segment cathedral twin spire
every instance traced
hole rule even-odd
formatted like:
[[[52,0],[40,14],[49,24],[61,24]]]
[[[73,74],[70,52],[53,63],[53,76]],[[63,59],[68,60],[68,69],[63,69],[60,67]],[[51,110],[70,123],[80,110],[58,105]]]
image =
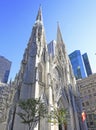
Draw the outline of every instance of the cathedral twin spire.
[[[61,44],[62,46],[62,42],[64,44],[63,40],[60,29],[59,24],[58,22],[57,25],[57,40],[56,38],[57,44]]]
[[[57,63],[51,64],[50,60],[45,60],[48,59],[49,59],[47,53],[46,47],[45,44],[47,45],[45,39],[44,29],[42,15],[42,11],[40,6],[36,19],[35,24],[33,27],[32,34],[27,48],[24,54],[24,57],[18,78],[14,83],[13,85],[19,88],[16,93],[14,98],[14,102],[15,101],[23,99],[25,100],[31,98],[35,98],[42,97],[42,101],[44,101],[47,105],[48,101],[53,107],[55,103],[56,106],[62,106],[61,105],[65,108],[64,104],[65,105],[69,104],[68,109],[68,111],[72,120],[72,121],[70,125],[71,127],[72,123],[75,123],[76,114],[71,107],[71,102],[73,102],[74,104],[73,106],[75,107],[75,99],[71,101],[70,97],[68,97],[69,102],[64,101],[66,99],[63,97],[63,93],[59,92],[62,94],[62,100],[60,97],[60,102],[59,102],[58,101],[57,105],[54,97],[53,99],[53,94],[55,98],[55,87],[59,91],[58,86],[61,86],[62,87],[66,85],[67,88],[67,86],[65,83],[67,82],[66,77],[67,73],[65,73],[61,67],[61,63],[57,61]],[[21,124],[21,121],[16,113],[21,112],[21,111],[18,106],[18,105],[14,107],[14,104],[13,107],[10,109],[10,113],[12,108],[13,114],[12,116],[8,118],[8,125],[9,129],[13,127],[14,130],[23,130],[28,127],[25,125],[27,124]],[[46,121],[46,119],[42,119],[44,120],[40,120],[35,126],[36,130],[42,130],[48,129],[52,130],[54,129],[58,130],[57,125],[55,126],[56,125],[52,126],[50,123],[50,127],[49,129],[49,125]],[[59,24],[57,27],[57,52],[61,49],[62,52],[62,48],[65,49],[64,46],[65,46],[61,34]],[[58,73],[59,71],[56,71],[57,73],[53,72],[52,68],[53,69],[54,67],[54,71],[59,64],[60,71],[60,72],[61,74]],[[62,75],[63,71],[66,75],[65,76],[65,80],[64,80]],[[59,78],[58,77],[59,75],[62,76],[62,80]],[[51,110],[51,106],[49,105],[50,108],[47,110]],[[55,76],[56,81],[55,83],[54,77]],[[72,130],[73,130],[74,125],[73,127],[72,125]],[[64,70],[66,66],[64,66]],[[59,103],[61,104],[59,105],[58,105],[58,103]],[[75,128],[79,130],[77,127]],[[62,66],[65,65],[64,63]],[[57,94],[56,98],[58,96]],[[74,97],[73,95],[72,99]],[[46,62],[43,61],[48,61]],[[68,129],[69,130],[70,126]],[[54,66],[55,64],[55,68]]]
[[[60,29],[59,24],[58,22],[57,27],[57,40],[56,38],[57,44],[62,44],[63,43],[64,44],[63,40]],[[40,5],[36,19],[36,23],[39,22],[43,23],[42,10],[41,6]],[[64,45],[63,45],[64,47],[66,46]]]

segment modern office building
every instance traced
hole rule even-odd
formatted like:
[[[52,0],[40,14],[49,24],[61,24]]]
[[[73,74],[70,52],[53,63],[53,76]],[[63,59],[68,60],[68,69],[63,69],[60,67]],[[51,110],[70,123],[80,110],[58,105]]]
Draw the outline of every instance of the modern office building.
[[[82,55],[84,63],[86,70],[87,76],[91,75],[92,73],[91,67],[90,64],[87,53],[85,53]]]
[[[10,71],[11,65],[11,61],[10,61],[4,57],[2,56],[0,56],[0,82],[5,83],[7,83]]]
[[[88,130],[96,130],[96,74],[94,74],[90,75],[90,76],[83,79],[81,79],[77,80],[78,91],[80,92],[80,96],[82,103],[83,111],[85,111],[87,119],[86,119],[88,127]]]
[[[55,55],[55,50],[56,42],[57,41],[53,40],[47,45],[48,49],[48,53],[53,56]]]
[[[76,78],[76,79],[80,79],[81,77],[81,79],[86,77],[86,72],[85,68],[82,57],[80,50],[76,50],[70,54],[69,55],[70,60],[72,65],[73,71]]]
[[[13,100],[13,96],[12,98],[14,91],[15,93],[15,88],[11,87],[11,83],[9,84],[4,83],[0,83],[0,130],[7,130],[6,127],[6,126],[8,119],[8,114],[6,113],[9,113],[9,109],[11,105],[12,107],[12,104],[11,104]],[[11,117],[12,112],[10,115]]]

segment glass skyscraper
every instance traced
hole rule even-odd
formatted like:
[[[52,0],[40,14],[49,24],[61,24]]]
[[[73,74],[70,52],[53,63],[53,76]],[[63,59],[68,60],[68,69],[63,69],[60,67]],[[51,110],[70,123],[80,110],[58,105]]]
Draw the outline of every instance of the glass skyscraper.
[[[91,66],[90,65],[87,53],[85,53],[82,55],[85,66],[86,70],[86,72],[88,76],[92,74]]]
[[[77,80],[78,79],[85,78],[86,76],[86,72],[85,67],[83,61],[82,54],[81,56],[80,50],[74,50],[76,51],[72,52],[69,56],[72,66],[74,74]]]
[[[10,71],[11,65],[11,61],[10,61],[4,57],[2,56],[0,56],[0,82],[5,83],[7,83]]]
[[[53,40],[47,45],[48,49],[48,53],[52,55],[53,57],[55,54],[55,50],[56,42],[57,41]]]

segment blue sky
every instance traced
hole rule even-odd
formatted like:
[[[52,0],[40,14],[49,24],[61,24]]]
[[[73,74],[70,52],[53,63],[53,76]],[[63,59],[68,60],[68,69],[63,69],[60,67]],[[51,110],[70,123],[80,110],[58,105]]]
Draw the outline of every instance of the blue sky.
[[[56,39],[57,23],[58,22],[59,22],[63,38],[64,41],[67,49],[68,54],[74,51],[75,50],[81,50],[82,54],[86,52],[87,52],[93,72],[96,72],[96,54],[95,56],[96,50],[96,0],[1,0],[0,3],[0,55],[1,55],[7,58],[11,61],[12,61],[12,65],[10,74],[10,78],[14,79],[14,78],[16,74],[19,70],[20,69],[20,65],[23,55],[24,51],[27,46],[28,41],[32,30],[32,26],[33,26],[35,21],[39,6],[41,3],[42,7],[43,19],[45,28],[46,38],[48,44],[51,40]]]

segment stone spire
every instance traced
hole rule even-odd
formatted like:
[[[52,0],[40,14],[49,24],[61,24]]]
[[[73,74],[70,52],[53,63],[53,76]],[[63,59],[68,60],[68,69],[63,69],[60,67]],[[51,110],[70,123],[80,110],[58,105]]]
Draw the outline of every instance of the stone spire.
[[[40,5],[36,19],[36,22],[43,22],[42,14],[42,10],[41,5]]]
[[[67,82],[69,85],[71,81],[70,80],[70,74],[72,78],[73,76],[73,73],[71,64],[67,53],[65,43],[63,41],[62,35],[60,30],[59,23],[57,25],[57,39],[56,50],[56,54],[58,58],[59,56],[59,60],[62,61],[64,58],[64,63],[66,63],[65,67],[66,65],[65,69],[66,67],[66,76]],[[72,80],[73,80],[74,79],[72,79]]]
[[[45,31],[43,23],[42,10],[41,6],[40,5],[37,15],[34,26],[33,26],[31,38],[34,39],[34,42],[35,40],[38,47],[39,48],[42,46],[43,49],[46,45],[47,47],[46,42]],[[35,34],[35,38],[34,36]],[[39,49],[39,51],[40,51],[40,50]]]
[[[64,47],[65,47],[61,33],[59,25],[59,23],[57,23],[57,44],[61,44],[62,46],[62,43]]]
[[[60,29],[59,24],[58,22],[57,24],[57,36],[56,43],[55,52],[57,56],[61,55],[60,53],[61,53],[62,51],[64,56],[66,52],[65,48],[65,45],[63,41],[63,40]],[[60,56],[60,57],[61,57],[62,56]]]

